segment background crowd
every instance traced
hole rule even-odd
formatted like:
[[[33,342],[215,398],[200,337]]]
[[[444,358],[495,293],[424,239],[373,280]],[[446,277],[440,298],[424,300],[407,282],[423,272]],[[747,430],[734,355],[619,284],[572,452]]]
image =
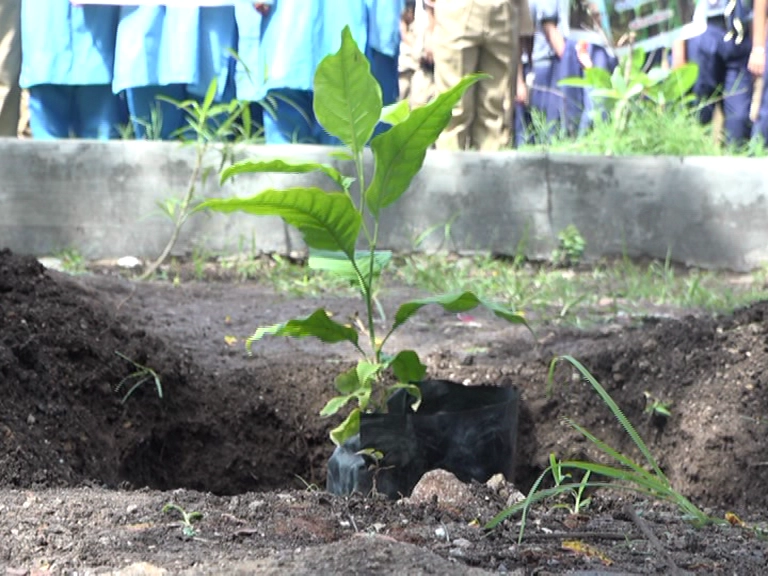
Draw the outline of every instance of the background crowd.
[[[132,126],[134,137],[173,138],[187,121],[183,110],[161,98],[202,100],[214,81],[216,102],[249,101],[268,143],[335,143],[314,119],[312,81],[319,60],[338,49],[345,25],[371,62],[371,70],[381,86],[385,105],[405,98],[413,105],[423,104],[470,72],[484,71],[493,77],[474,86],[455,109],[451,124],[437,144],[438,148],[494,150],[534,140],[533,117],[545,118],[547,126],[575,135],[589,127],[594,106],[589,89],[558,87],[561,78],[580,75],[591,66],[612,70],[618,63],[607,43],[579,41],[579,29],[571,20],[574,3],[599,21],[598,7],[583,0],[307,0],[236,1],[232,6],[207,7],[78,5],[67,0],[0,0],[0,136],[15,136],[19,127],[22,88],[28,95],[29,123],[33,139],[75,138],[118,138],[120,126]],[[766,0],[701,0],[697,9],[705,10],[706,28],[702,35],[667,50],[648,53],[648,64],[674,68],[688,61],[697,62],[700,72],[694,91],[700,104],[722,94],[726,138],[738,144],[759,136],[768,142],[768,90],[754,114],[750,114],[755,79],[765,76]],[[712,105],[699,106],[699,118],[704,124],[712,120]]]

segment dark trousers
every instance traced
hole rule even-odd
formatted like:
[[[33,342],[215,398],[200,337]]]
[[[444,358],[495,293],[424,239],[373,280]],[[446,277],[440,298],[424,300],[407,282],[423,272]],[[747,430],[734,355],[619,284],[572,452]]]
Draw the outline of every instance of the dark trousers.
[[[723,96],[724,124],[727,143],[742,144],[750,138],[751,124],[749,113],[753,90],[753,79],[747,68],[748,59],[752,46],[751,38],[745,37],[738,46],[733,39],[726,41],[724,38],[726,31],[723,27],[710,23],[705,31],[698,39],[696,61],[699,66],[699,74],[694,90],[697,97],[706,104],[700,108],[699,118],[702,123],[707,124],[711,122],[715,103],[706,103],[711,97]]]

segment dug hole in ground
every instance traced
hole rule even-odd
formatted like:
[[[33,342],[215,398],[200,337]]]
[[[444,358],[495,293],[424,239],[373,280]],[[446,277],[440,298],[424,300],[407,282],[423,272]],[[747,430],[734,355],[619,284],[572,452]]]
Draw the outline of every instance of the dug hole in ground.
[[[766,521],[768,455],[766,451],[768,304],[760,303],[721,318],[679,312],[668,318],[612,318],[587,331],[533,324],[538,335],[479,313],[472,323],[428,307],[392,342],[394,348],[412,347],[423,355],[431,378],[476,384],[512,381],[520,393],[515,483],[466,484],[435,473],[408,498],[394,502],[384,497],[334,496],[324,491],[327,461],[333,449],[327,433],[337,421],[316,416],[328,398],[334,376],[354,363],[351,351],[306,340],[270,339],[261,342],[246,356],[242,342],[257,326],[314,311],[318,299],[289,297],[257,284],[227,282],[137,283],[110,271],[73,277],[46,270],[34,259],[2,251],[0,259],[0,564],[8,574],[332,574],[551,574],[646,573],[762,574],[768,561],[768,547],[753,528]],[[557,370],[552,396],[546,393],[550,359],[562,353],[577,357],[602,383],[640,433],[677,490],[718,519],[731,511],[747,524],[694,528],[672,507],[625,492],[595,491],[590,506],[575,515],[550,503],[532,507],[523,541],[518,545],[519,517],[487,533],[482,527],[516,497],[515,488],[526,493],[554,453],[560,458],[600,458],[593,446],[561,421],[567,416],[624,453],[638,457],[632,443],[596,394],[564,364]],[[323,296],[322,302],[338,319],[354,315],[358,304],[353,297]],[[404,296],[421,296],[410,288],[392,287],[382,290],[381,303],[389,315]],[[659,418],[646,412],[648,395],[671,405],[671,417]],[[151,377],[122,402],[128,387],[142,374]],[[162,399],[153,378],[137,367],[149,368],[161,379]]]

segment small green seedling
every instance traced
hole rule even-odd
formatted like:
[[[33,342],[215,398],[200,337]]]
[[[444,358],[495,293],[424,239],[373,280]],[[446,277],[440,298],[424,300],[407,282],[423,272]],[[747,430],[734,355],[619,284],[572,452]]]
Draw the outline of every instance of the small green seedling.
[[[154,381],[159,399],[163,399],[163,390],[161,381],[159,375],[152,369],[146,366],[141,365],[118,351],[114,351],[116,355],[131,363],[137,369],[121,380],[114,388],[115,393],[119,393],[128,383],[133,382],[133,384],[120,402],[124,404],[133,393],[145,382]]]
[[[580,514],[582,510],[588,507],[591,502],[591,498],[584,498],[584,494],[585,490],[589,484],[590,471],[586,471],[581,480],[576,488],[565,486],[566,481],[572,479],[572,474],[568,472],[563,471],[562,463],[558,461],[554,453],[550,453],[550,468],[555,486],[559,488],[563,487],[565,491],[564,494],[572,499],[572,504],[564,503],[555,504],[552,508],[564,508],[572,515],[576,515]]]
[[[327,178],[331,191],[315,186],[265,190],[253,197],[207,199],[198,208],[227,213],[238,211],[261,216],[278,216],[300,231],[309,250],[309,268],[327,271],[355,284],[366,308],[360,324],[335,321],[323,307],[306,317],[292,319],[283,323],[260,327],[247,341],[247,348],[265,336],[315,337],[328,345],[343,342],[354,346],[361,358],[357,366],[339,375],[334,382],[338,394],[328,401],[320,414],[325,418],[336,414],[351,402],[358,404],[331,433],[331,440],[339,445],[359,431],[361,413],[385,411],[387,398],[398,389],[405,389],[413,398],[413,407],[420,403],[420,390],[417,385],[427,372],[415,351],[385,352],[385,346],[391,335],[426,305],[438,305],[450,313],[462,313],[483,305],[499,318],[527,326],[524,318],[513,309],[481,299],[469,291],[413,300],[400,305],[382,338],[375,318],[376,290],[381,274],[393,258],[391,252],[378,249],[381,214],[401,198],[424,163],[427,152],[451,120],[452,110],[469,88],[487,76],[471,74],[424,106],[411,110],[405,101],[383,108],[381,88],[369,69],[370,65],[346,26],[339,51],[321,60],[314,78],[314,114],[324,129],[347,147],[334,153],[334,157],[354,164],[354,176],[346,175],[330,164],[289,159],[251,160],[237,163],[223,170],[222,182],[243,173],[319,173]],[[364,152],[369,143],[374,164],[371,182],[366,182]],[[385,386],[383,376],[387,372],[393,373],[396,384]],[[392,127],[374,137],[374,129],[382,122]]]
[[[182,139],[182,144],[195,146],[195,160],[186,190],[181,197],[170,197],[157,202],[160,213],[172,223],[171,234],[166,245],[157,259],[150,264],[141,276],[141,280],[151,278],[162,264],[167,260],[178,240],[184,225],[200,201],[198,190],[205,187],[213,169],[204,165],[210,150],[215,148],[220,154],[218,170],[233,160],[235,145],[252,141],[250,109],[248,103],[236,100],[225,103],[214,103],[218,84],[215,78],[211,81],[205,96],[200,103],[196,99],[178,100],[161,96],[157,99],[170,103],[185,112],[188,124],[171,135]]]
[[[671,413],[670,409],[671,403],[667,402],[663,402],[654,396],[649,391],[644,391],[644,395],[646,399],[645,413],[648,414],[658,416],[665,418],[671,417]]]
[[[558,248],[553,251],[551,259],[555,265],[560,266],[577,265],[583,256],[586,248],[586,241],[578,229],[575,225],[569,225],[558,233]]]
[[[181,527],[183,536],[188,539],[193,538],[197,535],[197,532],[193,525],[193,522],[203,518],[203,514],[199,512],[188,512],[178,505],[172,503],[168,503],[162,508],[163,513],[176,512],[181,515],[182,519],[178,522]]]

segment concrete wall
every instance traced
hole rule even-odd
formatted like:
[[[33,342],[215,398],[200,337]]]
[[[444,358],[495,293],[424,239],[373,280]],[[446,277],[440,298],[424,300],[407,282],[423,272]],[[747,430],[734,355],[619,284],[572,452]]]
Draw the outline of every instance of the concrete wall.
[[[416,238],[431,227],[438,227],[420,246],[429,250],[444,244],[444,225],[454,217],[448,248],[514,253],[524,237],[527,256],[545,259],[557,245],[557,233],[570,224],[576,225],[588,242],[587,258],[623,254],[665,259],[669,250],[676,261],[699,266],[746,270],[768,263],[768,160],[747,158],[593,157],[514,153],[431,153],[409,191],[383,214],[381,248],[412,249]],[[163,247],[171,231],[170,222],[158,215],[157,202],[183,194],[194,163],[195,148],[156,142],[120,141],[104,143],[85,141],[36,142],[0,139],[0,245],[21,253],[44,255],[73,247],[89,258],[109,258],[127,255],[153,259]],[[288,251],[302,248],[300,236],[276,218],[198,214],[188,221],[175,253],[186,253],[198,246],[214,253],[241,250]],[[250,195],[268,187],[309,184],[326,185],[325,177],[314,175],[243,175],[221,189],[214,171],[201,192],[205,195]],[[347,171],[351,165],[328,157],[328,149],[310,146],[271,147],[261,146],[242,151],[242,157],[288,157],[329,162]],[[205,164],[218,167],[219,156],[212,152]]]

